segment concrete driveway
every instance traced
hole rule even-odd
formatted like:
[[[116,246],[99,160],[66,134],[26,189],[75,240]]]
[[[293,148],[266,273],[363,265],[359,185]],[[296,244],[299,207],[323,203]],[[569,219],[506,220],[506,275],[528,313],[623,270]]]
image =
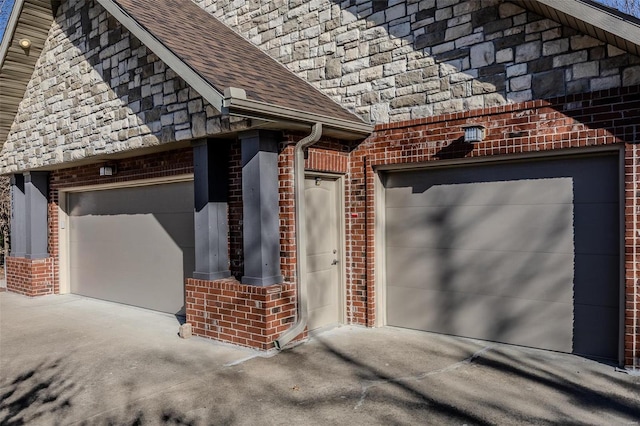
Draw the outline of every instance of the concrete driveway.
[[[569,355],[392,328],[370,329],[345,326],[325,333],[296,348],[271,356],[198,338],[184,340],[177,338],[178,322],[170,315],[68,295],[32,299],[0,292],[0,424],[81,424],[96,425],[175,424],[181,425],[230,424],[539,424],[640,424],[640,377],[616,371],[616,367]]]

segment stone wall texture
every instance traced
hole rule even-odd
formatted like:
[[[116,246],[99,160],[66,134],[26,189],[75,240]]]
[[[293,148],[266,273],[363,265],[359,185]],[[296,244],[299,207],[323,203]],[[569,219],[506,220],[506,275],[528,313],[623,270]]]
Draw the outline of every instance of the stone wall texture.
[[[505,0],[343,0],[193,0],[214,15],[343,106],[376,123],[395,122],[441,114],[632,85],[640,83],[640,59],[607,44],[537,15]]]
[[[337,102],[368,120],[381,124],[513,103],[640,84],[640,59],[503,0],[466,1],[462,0],[378,0],[374,1],[290,0],[193,0]],[[109,154],[245,129],[247,121],[224,118],[217,111],[93,0],[63,1],[0,157],[0,174],[82,160],[98,155]]]
[[[227,132],[245,126],[245,121],[225,119],[180,77],[94,1],[79,0],[62,2],[30,82],[7,140],[0,155],[0,174],[81,160],[99,155],[110,154]]]

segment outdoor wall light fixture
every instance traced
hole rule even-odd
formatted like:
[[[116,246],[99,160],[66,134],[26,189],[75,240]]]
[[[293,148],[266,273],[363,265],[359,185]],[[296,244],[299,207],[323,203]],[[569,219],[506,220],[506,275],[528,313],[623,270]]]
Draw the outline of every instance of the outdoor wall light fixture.
[[[464,142],[469,143],[479,142],[483,140],[485,135],[485,127],[481,125],[475,124],[473,125],[463,126],[464,134]]]
[[[31,47],[32,43],[30,39],[24,38],[22,39],[20,39],[18,43],[21,48],[25,50],[27,50]]]
[[[102,166],[104,167],[100,167],[100,176],[112,176],[116,174],[116,167],[114,166]]]

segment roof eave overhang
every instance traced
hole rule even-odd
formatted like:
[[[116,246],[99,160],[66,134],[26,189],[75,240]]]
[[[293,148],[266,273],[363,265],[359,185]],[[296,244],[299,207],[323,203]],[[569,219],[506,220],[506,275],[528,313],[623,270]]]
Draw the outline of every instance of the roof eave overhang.
[[[364,138],[373,132],[374,126],[363,122],[347,120],[329,116],[321,115],[258,101],[246,99],[242,97],[233,97],[227,96],[224,101],[224,112],[232,115],[258,119],[267,121],[271,121],[287,123],[298,123],[307,126],[311,126],[317,123],[322,123],[323,127],[329,131],[333,130],[341,133],[348,139],[360,139]]]
[[[0,43],[0,150],[3,147],[19,108],[19,104],[24,97],[30,79],[45,42],[53,20],[53,15],[49,5],[49,0],[15,0],[8,18],[4,34]],[[24,38],[30,40],[30,46],[26,48],[18,47],[18,40]]]
[[[304,125],[309,125],[320,122],[327,128],[336,130],[350,139],[362,139],[373,131],[373,125],[357,122],[355,115],[353,121],[334,117],[320,115],[304,111],[297,110],[259,101],[247,99],[243,89],[240,98],[227,95],[227,97],[216,88],[153,35],[142,26],[113,0],[97,0],[106,10],[183,79],[215,108],[219,111],[226,114],[267,121],[289,123],[294,122]],[[234,88],[229,88],[224,91],[230,93],[240,93]]]
[[[633,54],[640,56],[640,25],[633,18],[622,13],[598,4],[589,1],[581,0],[510,0],[528,10],[562,24]]]
[[[4,36],[1,41],[0,46],[0,70],[4,64],[5,59],[7,55],[19,18],[24,4],[24,0],[15,0],[13,8],[5,29]]]

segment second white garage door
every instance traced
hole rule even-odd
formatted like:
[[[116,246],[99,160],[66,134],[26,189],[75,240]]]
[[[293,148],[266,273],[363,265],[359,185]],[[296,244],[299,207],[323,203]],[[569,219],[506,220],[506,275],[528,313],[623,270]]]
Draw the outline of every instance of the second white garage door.
[[[184,313],[184,279],[194,271],[194,206],[192,181],[166,184],[73,193],[68,194],[69,238],[69,273],[71,292],[87,296],[175,314]]]
[[[385,178],[387,316],[389,325],[405,327],[614,359],[618,356],[620,271],[619,196],[618,158],[614,155],[571,158],[388,173]]]

